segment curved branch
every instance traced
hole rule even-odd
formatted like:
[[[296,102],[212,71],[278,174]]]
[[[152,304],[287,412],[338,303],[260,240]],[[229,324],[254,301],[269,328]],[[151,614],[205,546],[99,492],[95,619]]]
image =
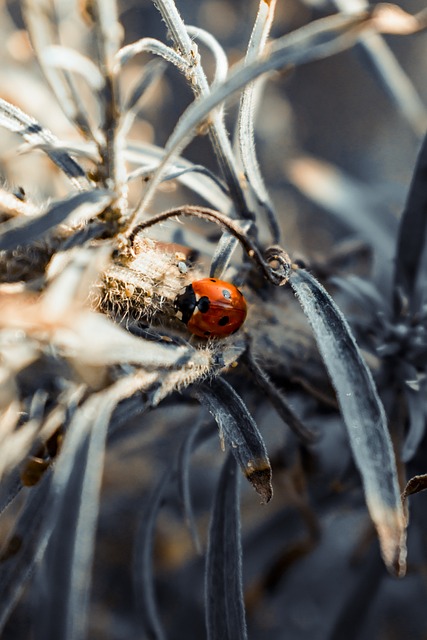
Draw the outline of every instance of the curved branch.
[[[150,218],[134,227],[129,236],[129,242],[132,247],[136,235],[140,232],[154,225],[162,222],[170,218],[180,216],[192,216],[211,221],[218,225],[227,229],[239,241],[249,257],[259,266],[268,280],[278,286],[283,286],[287,281],[289,277],[291,269],[291,261],[288,255],[282,248],[277,246],[271,247],[265,252],[265,257],[256,243],[238,223],[224,214],[209,208],[186,205],[181,207],[168,210]],[[278,266],[271,266],[275,263]]]

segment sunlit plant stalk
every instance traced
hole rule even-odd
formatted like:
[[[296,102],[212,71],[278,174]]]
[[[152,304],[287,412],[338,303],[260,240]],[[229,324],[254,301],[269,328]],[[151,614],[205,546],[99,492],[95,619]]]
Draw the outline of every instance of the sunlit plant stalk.
[[[208,81],[200,61],[200,57],[196,45],[192,40],[173,0],[156,0],[155,5],[159,10],[177,49],[189,63],[189,79],[196,97],[203,97],[209,95],[210,89]],[[252,217],[247,204],[236,169],[232,149],[224,123],[223,108],[219,108],[211,114],[207,124],[210,138],[232,198],[235,204],[237,217]]]

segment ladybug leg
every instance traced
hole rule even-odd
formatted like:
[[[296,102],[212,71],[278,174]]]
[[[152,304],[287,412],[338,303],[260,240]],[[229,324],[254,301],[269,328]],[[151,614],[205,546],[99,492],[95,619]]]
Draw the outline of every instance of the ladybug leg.
[[[198,310],[202,313],[206,313],[209,311],[210,305],[210,301],[208,297],[209,296],[201,296],[197,302],[197,306]]]

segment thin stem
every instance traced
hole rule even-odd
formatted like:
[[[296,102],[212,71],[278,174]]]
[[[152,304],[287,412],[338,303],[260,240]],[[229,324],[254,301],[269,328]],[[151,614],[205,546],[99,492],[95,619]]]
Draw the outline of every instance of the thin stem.
[[[191,66],[191,86],[196,97],[205,96],[210,93],[210,87],[199,58],[196,46],[192,40],[179,13],[173,0],[157,0],[155,4],[162,16],[167,26],[173,40],[180,53],[188,60]],[[211,142],[226,182],[228,184],[231,196],[238,212],[241,217],[253,219],[253,213],[249,211],[243,191],[240,183],[230,142],[223,120],[223,108],[213,112],[208,122],[208,129]]]
[[[203,45],[209,49],[213,56],[215,61],[215,71],[212,85],[216,85],[225,80],[228,72],[228,61],[227,56],[223,48],[214,36],[210,32],[195,26],[186,25],[186,28],[189,35],[199,40]]]
[[[125,169],[124,163],[119,161],[122,156],[117,134],[120,114],[119,105],[119,87],[114,72],[115,57],[120,47],[120,33],[118,28],[117,9],[115,0],[97,0],[92,6],[94,14],[93,26],[95,33],[95,41],[97,46],[100,69],[105,79],[105,83],[102,93],[103,110],[101,126],[105,139],[104,143],[100,149],[103,171],[101,177],[103,182],[107,187],[116,191],[123,196],[126,189]]]
[[[271,45],[269,53],[247,65],[241,65],[229,74],[228,79],[202,98],[192,102],[180,118],[165,146],[165,152],[160,164],[140,202],[126,220],[127,227],[132,227],[142,216],[152,198],[165,170],[165,165],[182,152],[195,136],[200,123],[212,118],[212,112],[233,93],[241,89],[248,83],[265,73],[278,68],[292,64],[303,64],[337,54],[353,45],[361,31],[370,23],[370,14],[365,12],[361,15],[346,17],[340,15],[323,18],[282,37]]]
[[[248,255],[261,269],[268,280],[274,284],[280,286],[284,285],[288,280],[292,264],[288,255],[281,247],[275,246],[267,249],[264,257],[261,250],[256,243],[238,223],[227,216],[215,210],[203,207],[187,205],[180,207],[165,211],[137,225],[131,232],[128,237],[129,244],[132,246],[136,236],[140,232],[156,224],[163,222],[169,218],[181,216],[192,216],[211,221],[224,228],[237,238]],[[271,266],[271,263],[276,263],[277,266]]]
[[[137,55],[144,52],[153,54],[161,57],[175,66],[182,72],[186,74],[189,72],[189,63],[185,58],[173,49],[156,39],[146,37],[132,43],[121,48],[116,55],[115,60],[114,72],[116,76],[126,63]]]
[[[73,125],[77,127],[86,139],[99,143],[97,133],[92,124],[86,108],[76,88],[73,77],[67,70],[54,68],[52,65],[46,64],[44,53],[50,46],[61,44],[61,28],[64,20],[63,16],[57,14],[56,8],[49,2],[33,2],[26,0],[23,4],[22,8],[24,20],[38,61],[46,80],[54,94],[65,115]]]
[[[256,360],[252,352],[250,343],[249,341],[248,348],[242,358],[257,384],[267,396],[279,415],[301,441],[307,444],[313,443],[316,439],[316,435],[304,425],[288,404],[282,392],[277,388],[268,375]]]
[[[256,198],[266,214],[273,242],[278,242],[280,238],[280,228],[274,207],[264,183],[257,157],[255,147],[255,118],[260,104],[260,93],[266,78],[262,75],[246,86],[241,96],[238,120],[238,132],[240,151],[240,156],[248,182],[253,191]],[[273,20],[276,0],[272,0],[268,3],[260,0],[259,10],[249,43],[245,60],[247,64],[261,57],[264,51]]]

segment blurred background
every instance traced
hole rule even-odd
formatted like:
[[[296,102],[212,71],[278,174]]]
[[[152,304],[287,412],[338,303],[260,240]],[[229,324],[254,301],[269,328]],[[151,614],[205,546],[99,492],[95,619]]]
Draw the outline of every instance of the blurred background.
[[[273,468],[274,500],[265,506],[243,477],[241,483],[244,587],[250,640],[421,640],[427,638],[426,496],[419,493],[411,505],[408,576],[401,580],[389,576],[383,566],[344,428],[330,389],[314,389],[296,379],[295,364],[286,362],[287,345],[274,362],[274,348],[266,356],[272,377],[286,393],[295,412],[320,436],[312,446],[299,443],[241,364],[226,377],[241,394],[265,438]],[[377,37],[370,48],[361,45],[331,58],[271,75],[265,83],[256,121],[257,152],[265,182],[277,210],[285,247],[292,256],[301,257],[327,285],[332,276],[356,275],[385,288],[393,266],[394,245],[399,220],[427,122],[425,68],[427,34],[423,32],[414,35]],[[204,560],[213,496],[224,457],[211,416],[185,391],[173,395],[158,408],[113,432],[109,440],[97,537],[89,637],[95,639],[161,638],[141,624],[144,612],[134,588],[146,520],[153,511],[160,480],[166,482],[156,517],[153,556],[157,609],[168,640],[206,638],[204,615]],[[69,123],[45,83],[24,28],[21,1],[0,2],[0,96],[30,114],[68,144],[82,142],[75,128]],[[253,0],[177,0],[177,5],[186,23],[209,30],[224,47],[231,65],[243,58],[259,4]],[[17,137],[2,129],[0,137],[0,175],[9,188],[23,188],[28,197],[38,203],[67,194],[68,184],[44,154],[24,147]],[[163,146],[193,95],[185,80],[171,66],[145,96],[130,136],[138,142]],[[300,316],[293,321],[291,294],[275,295],[267,287],[259,294],[274,317],[258,341],[260,358],[270,339],[299,346],[294,334],[307,335]],[[151,1],[119,2],[125,45],[147,35],[169,43],[162,19]],[[337,10],[335,3],[318,0],[279,0],[272,32],[275,38]],[[178,488],[180,473],[179,452],[193,424],[201,424],[191,458],[190,487],[200,545],[198,550],[184,518]],[[29,587],[4,631],[4,639],[36,638],[37,601],[32,588],[50,588],[35,580]],[[162,185],[152,211],[187,203],[206,203],[174,181]],[[65,44],[91,56],[91,33],[71,12],[62,37]],[[359,318],[369,311],[351,301],[337,287],[336,294],[369,357],[369,330]],[[218,173],[218,167],[207,136],[199,136],[186,150],[185,157]],[[207,234],[197,240],[201,226],[182,230],[184,241],[200,250],[207,263],[214,246]],[[311,343],[301,363],[314,387],[325,374]],[[125,68],[123,90],[133,85],[150,56],[141,55]],[[381,63],[387,67],[407,100],[397,104],[377,67]],[[425,442],[421,439],[408,475],[425,472]],[[238,104],[237,95],[226,103],[226,120],[233,138]],[[426,9],[423,1],[401,0],[396,4],[411,13]],[[212,56],[200,45],[201,58],[210,79],[213,73]],[[258,221],[261,240],[269,237],[265,223]],[[169,238],[172,226],[154,233]]]

